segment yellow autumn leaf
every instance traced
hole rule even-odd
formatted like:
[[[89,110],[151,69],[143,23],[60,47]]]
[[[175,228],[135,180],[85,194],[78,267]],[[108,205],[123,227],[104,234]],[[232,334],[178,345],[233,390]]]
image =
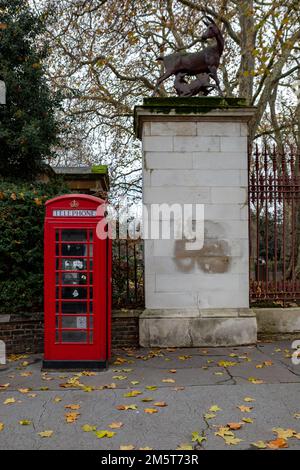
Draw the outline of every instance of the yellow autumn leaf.
[[[237,365],[237,362],[235,362],[222,360],[218,362],[218,366],[223,367],[231,367]]]
[[[131,381],[130,383],[133,385],[137,385],[141,382],[137,381]]]
[[[23,426],[30,425],[33,423],[29,420],[20,420],[19,423],[21,425],[25,425]]]
[[[0,384],[0,390],[4,390],[8,388],[10,385],[10,383],[5,383],[7,384]]]
[[[123,423],[121,422],[112,422],[108,427],[112,429],[120,429],[123,425]]]
[[[162,407],[166,407],[168,406],[166,402],[162,401],[163,402],[157,402],[153,403],[153,406]]]
[[[45,431],[39,432],[38,435],[43,438],[48,438],[52,437],[53,433],[53,431],[51,430],[47,430]]]
[[[192,442],[196,442],[200,444],[204,441],[208,439],[204,436],[199,435],[199,433],[197,432],[193,432],[191,438]]]
[[[278,438],[285,439],[285,440],[292,437],[296,434],[296,431],[292,429],[274,428],[271,430],[276,434]]]
[[[251,445],[260,449],[266,449],[267,447],[266,443],[264,441],[260,440],[256,442],[252,442]]]
[[[216,417],[216,414],[212,413],[206,413],[205,415],[204,413],[204,417],[207,421],[208,420],[212,419]]]
[[[250,397],[245,397],[244,400],[246,402],[255,402],[255,399]]]
[[[264,382],[264,381],[253,377],[249,377],[248,380],[250,382],[254,384],[263,384]]]
[[[120,450],[133,450],[136,448],[132,445],[120,445]]]
[[[58,403],[62,401],[62,398],[58,397],[55,397],[53,400],[54,403]]]
[[[86,424],[82,426],[81,429],[85,432],[91,432],[96,431],[96,426],[88,425],[90,424]]]
[[[118,410],[137,410],[137,405],[133,404],[129,405],[119,405],[115,408]]]
[[[240,443],[241,441],[242,443],[242,439],[237,438],[235,437],[229,436],[225,436],[224,439],[226,444],[229,445],[236,445]]]
[[[225,438],[225,436],[230,437],[234,437],[234,433],[226,426],[221,426],[215,434],[215,435],[220,437]]]
[[[144,412],[149,414],[153,414],[158,413],[158,410],[154,408],[148,408],[144,409]]]
[[[5,405],[9,405],[14,403],[17,401],[13,398],[8,398],[2,403]]]
[[[243,419],[242,417],[242,421],[246,423],[251,424],[254,422],[253,419],[244,417]]]
[[[4,423],[0,422],[0,432],[4,430]]]
[[[218,411],[221,411],[221,408],[217,405],[213,405],[209,408],[209,412],[210,411],[214,413]]]
[[[142,399],[141,398],[141,402],[150,402],[154,401],[154,399],[149,397],[148,399],[147,397]]]
[[[146,389],[149,390],[153,391],[157,390],[157,386],[146,386]]]
[[[238,406],[236,407],[239,408],[241,412],[245,412],[247,413],[252,412],[250,411],[254,408],[252,407],[247,406],[243,405]]]
[[[104,430],[97,430],[96,432],[95,430],[95,434],[98,438],[102,439],[103,438],[112,438],[116,433],[112,431]]]
[[[133,391],[123,394],[123,397],[135,397],[142,394],[142,392],[137,390],[133,390]]]
[[[67,423],[73,423],[77,420],[80,415],[80,413],[76,412],[70,412],[65,414],[65,418]]]
[[[67,409],[76,410],[80,409],[80,405],[78,404],[67,404],[69,405],[65,405],[66,410]]]
[[[175,380],[173,379],[167,378],[169,379],[162,379],[162,382],[165,383],[175,383]]]
[[[142,447],[140,448],[139,449],[139,450],[143,450],[144,451],[149,450],[153,450],[153,448],[149,447]]]
[[[23,388],[25,389],[21,388],[17,390],[19,391],[19,392],[23,394],[25,394],[30,393],[28,392],[32,390],[29,388]]]

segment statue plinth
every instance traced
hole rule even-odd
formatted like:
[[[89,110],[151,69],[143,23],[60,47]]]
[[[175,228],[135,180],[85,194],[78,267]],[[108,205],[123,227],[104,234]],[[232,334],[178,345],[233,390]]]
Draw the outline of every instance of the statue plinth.
[[[140,345],[145,346],[155,346],[162,347],[223,346],[255,343],[257,338],[256,316],[249,307],[249,256],[248,213],[248,123],[255,110],[239,98],[206,98],[146,98],[143,105],[135,107],[135,130],[143,145],[143,203],[150,214],[152,204],[191,204],[204,206],[204,242],[202,247],[186,248],[185,241],[176,239],[145,239],[145,311],[140,318]]]

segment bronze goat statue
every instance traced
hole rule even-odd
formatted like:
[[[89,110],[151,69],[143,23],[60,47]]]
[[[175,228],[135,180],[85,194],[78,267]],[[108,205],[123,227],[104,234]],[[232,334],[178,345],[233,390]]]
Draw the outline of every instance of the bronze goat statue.
[[[156,59],[162,61],[165,68],[165,72],[158,80],[154,92],[155,95],[161,83],[172,75],[176,75],[179,73],[183,73],[188,76],[196,76],[199,74],[207,74],[215,81],[216,87],[222,96],[222,93],[219,80],[217,75],[217,71],[224,48],[224,38],[219,28],[211,18],[206,16],[208,22],[203,19],[204,24],[208,27],[201,37],[202,41],[205,41],[211,38],[216,38],[216,44],[208,46],[199,52],[189,53],[176,52],[166,56],[161,56]]]

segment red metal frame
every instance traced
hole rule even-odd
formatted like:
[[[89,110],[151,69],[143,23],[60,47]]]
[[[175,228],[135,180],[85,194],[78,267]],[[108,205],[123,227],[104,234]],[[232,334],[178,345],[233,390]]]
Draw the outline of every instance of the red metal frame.
[[[59,361],[106,361],[110,358],[111,331],[111,240],[98,238],[96,234],[97,224],[102,220],[104,211],[97,211],[100,204],[106,204],[103,200],[92,196],[77,194],[72,194],[55,198],[46,202],[46,214],[44,230],[44,300],[45,322],[45,349],[44,362]],[[66,284],[65,280],[73,274],[76,283]],[[72,245],[80,254],[67,255],[66,251],[71,249],[72,254]],[[69,235],[73,240],[62,240],[62,233]],[[61,213],[56,211],[71,211],[72,216],[63,216],[66,212]],[[78,230],[87,237],[78,240]],[[73,216],[75,211],[80,211],[84,216]],[[90,211],[91,217],[86,216],[86,210]],[[72,265],[73,260],[77,260],[76,266]],[[81,332],[82,339],[76,337]],[[67,269],[67,262],[71,268]],[[63,311],[64,306],[68,311]],[[66,325],[71,322],[71,326]]]

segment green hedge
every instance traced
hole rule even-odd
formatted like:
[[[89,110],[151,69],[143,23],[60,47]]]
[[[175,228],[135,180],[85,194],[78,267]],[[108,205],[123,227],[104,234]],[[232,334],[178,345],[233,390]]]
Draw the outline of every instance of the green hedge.
[[[45,201],[55,196],[69,192],[64,182],[60,179],[55,179],[47,183],[36,183],[32,184],[21,182],[12,182],[5,180],[0,180],[0,314],[22,314],[43,311],[43,226]]]

